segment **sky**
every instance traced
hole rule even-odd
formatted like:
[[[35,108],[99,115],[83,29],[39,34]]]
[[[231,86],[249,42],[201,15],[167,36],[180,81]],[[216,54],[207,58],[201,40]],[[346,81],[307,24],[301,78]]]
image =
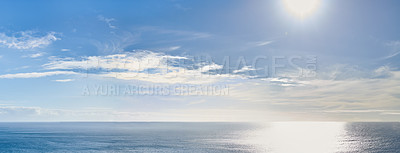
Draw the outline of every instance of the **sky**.
[[[305,0],[294,2],[290,0],[218,0],[189,1],[177,0],[129,1],[93,0],[49,1],[6,0],[0,2],[0,121],[8,122],[23,121],[264,121],[400,121],[400,24],[397,20],[400,13],[400,2],[393,0],[380,1],[364,0]]]

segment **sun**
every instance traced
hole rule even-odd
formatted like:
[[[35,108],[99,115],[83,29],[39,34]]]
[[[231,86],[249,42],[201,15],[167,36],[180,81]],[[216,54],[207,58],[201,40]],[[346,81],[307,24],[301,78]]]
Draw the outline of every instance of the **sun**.
[[[283,0],[285,6],[288,11],[298,17],[303,18],[312,14],[318,7],[320,3],[320,0]]]

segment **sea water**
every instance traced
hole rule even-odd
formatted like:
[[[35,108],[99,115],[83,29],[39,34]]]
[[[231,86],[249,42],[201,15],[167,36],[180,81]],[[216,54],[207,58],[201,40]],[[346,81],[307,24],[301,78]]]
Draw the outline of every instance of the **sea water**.
[[[288,153],[293,152],[297,153],[352,152],[400,152],[400,123],[352,123],[330,122],[286,122],[264,123],[217,123],[159,122],[68,122],[34,123],[0,123],[0,152],[197,152],[277,152]]]

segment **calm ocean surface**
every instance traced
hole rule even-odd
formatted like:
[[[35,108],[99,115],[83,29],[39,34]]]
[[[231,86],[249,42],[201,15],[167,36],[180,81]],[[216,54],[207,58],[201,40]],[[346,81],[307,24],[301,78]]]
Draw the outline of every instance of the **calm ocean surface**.
[[[283,122],[259,124],[241,123],[157,123],[153,122],[147,123],[143,122],[123,123],[72,123],[65,122],[61,123],[0,123],[0,152],[197,152],[291,152],[302,153],[347,152],[400,152],[400,123],[337,123],[331,122],[327,123],[321,122]]]

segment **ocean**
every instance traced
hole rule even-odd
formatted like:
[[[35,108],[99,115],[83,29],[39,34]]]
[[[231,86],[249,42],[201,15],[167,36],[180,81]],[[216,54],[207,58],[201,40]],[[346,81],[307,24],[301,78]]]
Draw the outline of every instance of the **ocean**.
[[[214,122],[210,123],[198,122],[194,123],[184,122],[66,122],[37,123],[28,122],[24,123],[0,123],[0,152],[167,152],[193,152],[197,153],[206,152],[271,152],[288,153],[292,152],[299,153],[360,152],[400,152],[400,123],[352,123],[330,122],[285,122],[263,123],[236,123]]]

